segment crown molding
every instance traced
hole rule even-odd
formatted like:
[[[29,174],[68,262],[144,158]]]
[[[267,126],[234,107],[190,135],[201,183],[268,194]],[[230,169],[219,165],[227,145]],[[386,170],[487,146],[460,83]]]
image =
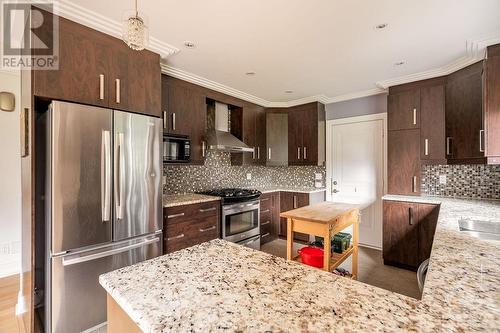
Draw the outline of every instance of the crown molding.
[[[121,39],[122,27],[120,22],[109,18],[81,6],[77,5],[70,1],[66,0],[56,0],[54,1],[43,1],[45,2],[54,4],[54,13],[61,16],[97,30]],[[156,38],[150,36],[149,43],[147,49],[159,53],[162,58],[164,58],[177,53],[181,50],[167,43],[163,42]]]
[[[397,85],[447,75],[485,58],[486,47],[500,42],[500,31],[487,37],[466,42],[466,55],[446,65],[430,70],[375,82],[376,88],[367,90],[330,97],[321,94],[284,102],[272,102],[197,75],[162,63],[161,67],[162,73],[250,102],[266,107],[289,107],[314,102],[320,102],[326,104],[335,103],[375,95],[387,93],[389,87]],[[69,0],[38,0],[44,2],[54,4],[54,13],[121,39],[121,26],[120,22],[109,18],[81,6],[75,4]],[[159,53],[163,59],[181,51],[177,48],[150,36],[149,50]]]
[[[376,84],[379,88],[386,89],[392,86],[428,79],[436,77],[448,75],[454,72],[470,65],[485,58],[486,54],[486,48],[490,45],[500,43],[500,31],[485,38],[470,41],[466,41],[466,55],[455,60],[441,67],[421,72],[376,82]]]

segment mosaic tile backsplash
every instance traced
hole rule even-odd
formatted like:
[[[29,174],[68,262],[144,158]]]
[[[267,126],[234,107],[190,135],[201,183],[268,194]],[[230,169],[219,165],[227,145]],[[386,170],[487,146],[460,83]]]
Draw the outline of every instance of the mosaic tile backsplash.
[[[500,199],[500,165],[428,165],[422,167],[422,179],[421,190],[423,194],[441,196],[470,198],[493,199]],[[440,176],[446,176],[446,184],[440,184]]]
[[[326,171],[325,167],[313,166],[266,167],[262,166],[231,166],[230,158],[230,154],[225,152],[212,151],[208,151],[204,166],[190,166],[164,165],[164,194],[173,194],[186,193],[224,187],[258,187],[281,186],[314,187],[314,179],[315,173],[321,173],[324,185]],[[251,180],[247,180],[247,173],[251,173]]]

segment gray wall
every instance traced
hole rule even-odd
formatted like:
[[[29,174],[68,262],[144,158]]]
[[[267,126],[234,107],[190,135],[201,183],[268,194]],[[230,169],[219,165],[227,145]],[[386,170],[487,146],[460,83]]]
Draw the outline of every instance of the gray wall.
[[[340,102],[328,104],[326,106],[326,120],[345,118],[373,114],[382,113],[387,112],[387,94],[379,94],[377,95],[369,96],[351,100]]]

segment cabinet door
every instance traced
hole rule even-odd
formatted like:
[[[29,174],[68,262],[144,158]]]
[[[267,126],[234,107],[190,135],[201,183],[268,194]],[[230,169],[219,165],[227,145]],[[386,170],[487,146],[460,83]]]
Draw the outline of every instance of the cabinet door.
[[[411,268],[417,268],[419,263],[419,256],[418,241],[419,237],[418,228],[418,206],[414,203],[390,201],[383,201],[383,252],[384,264],[389,264]]]
[[[421,128],[420,126],[421,140],[420,146],[421,152],[420,156],[422,160],[446,161],[445,142],[445,93],[443,85],[421,88],[420,96],[421,102]]]
[[[257,109],[250,107],[243,107],[243,128],[242,126],[243,133],[243,142],[255,150],[254,153],[242,153],[243,165],[254,165],[258,164],[257,153],[257,143],[255,135],[256,121],[256,117]]]
[[[300,109],[296,109],[292,108],[289,112],[288,117],[288,165],[300,165],[304,164],[302,152],[303,142],[303,135],[302,112]]]
[[[418,195],[420,191],[420,132],[417,128],[413,130],[388,131],[388,193],[406,195]]]
[[[485,151],[488,157],[488,162],[494,164],[500,164],[500,44],[488,47],[488,57],[486,61],[486,76],[485,74],[486,88],[485,123],[486,124],[485,131],[486,136],[485,141],[486,147]]]
[[[111,43],[113,55],[111,62],[111,68],[108,82],[109,102],[109,106],[113,108],[159,117],[161,117],[161,79],[160,60],[159,55],[147,50],[139,51],[135,51],[131,49],[119,39],[113,39],[113,43]]]
[[[111,37],[61,17],[59,17],[59,43],[58,70],[33,70],[33,94],[38,96],[100,106],[108,106],[108,93],[106,87],[106,82],[112,79],[107,75],[111,56],[111,50],[108,45]],[[53,21],[53,15],[42,10],[44,21]],[[50,38],[51,29],[44,30],[38,29],[36,33],[44,34]],[[41,27],[52,27],[52,24],[45,24]]]
[[[309,205],[309,195],[306,193],[284,192],[280,192],[280,211],[283,212],[298,208]],[[287,237],[287,218],[281,218],[280,223],[280,236]],[[309,235],[295,232],[294,235],[294,239],[300,241],[305,242],[309,241]]]
[[[418,213],[419,235],[419,264],[430,257],[433,241],[434,236],[438,218],[440,206],[431,204],[418,204]]]
[[[446,86],[446,104],[445,108],[446,122],[447,158],[453,163],[454,159],[457,162],[466,161],[473,162],[474,159],[480,159],[485,156],[480,146],[481,142],[480,135],[482,135],[483,125],[482,94],[482,61],[449,75]]]
[[[261,165],[266,165],[267,156],[266,147],[266,114],[264,108],[257,108],[255,115],[255,143],[257,151],[256,154],[256,164]]]
[[[420,89],[413,89],[415,90],[406,91],[395,94],[388,95],[388,130],[416,129],[420,127]]]
[[[301,112],[302,138],[303,139],[302,146],[302,154],[303,164],[310,165],[318,165],[318,106],[315,102],[311,107]]]

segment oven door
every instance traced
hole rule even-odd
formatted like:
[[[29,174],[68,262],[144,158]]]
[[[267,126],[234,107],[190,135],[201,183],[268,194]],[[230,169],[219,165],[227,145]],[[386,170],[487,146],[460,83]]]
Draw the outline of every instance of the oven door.
[[[260,234],[260,204],[258,200],[254,201],[229,205],[223,207],[222,226],[223,239],[233,242],[237,242]]]

